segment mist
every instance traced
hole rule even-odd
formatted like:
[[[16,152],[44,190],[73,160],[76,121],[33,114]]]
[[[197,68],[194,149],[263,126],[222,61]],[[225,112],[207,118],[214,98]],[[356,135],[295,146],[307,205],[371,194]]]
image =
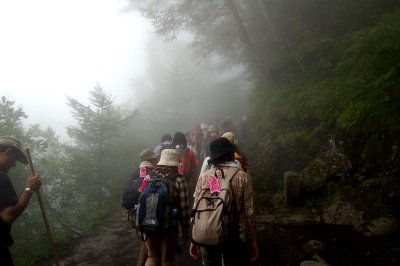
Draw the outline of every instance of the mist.
[[[355,0],[351,1],[233,0],[196,1],[182,0],[61,1],[39,0],[39,1],[0,2],[0,135],[13,135],[31,150],[35,165],[43,178],[42,190],[45,197],[45,205],[56,232],[57,244],[64,248],[72,241],[77,247],[62,254],[69,265],[83,264],[94,265],[105,262],[121,266],[134,263],[139,243],[120,205],[122,186],[130,180],[141,161],[138,154],[146,148],[153,149],[164,134],[187,133],[189,143],[199,135],[195,166],[200,166],[209,152],[209,143],[227,130],[236,134],[235,150],[248,168],[247,178],[254,206],[248,208],[257,224],[257,241],[260,253],[255,265],[298,265],[309,260],[326,265],[385,265],[398,261],[400,188],[399,114],[400,2],[395,0]],[[16,265],[27,265],[49,259],[50,255],[40,221],[40,212],[37,201],[32,202],[13,226],[16,242],[11,252],[18,254]],[[9,172],[17,194],[24,191],[28,169],[19,163]],[[178,255],[177,265],[198,265],[185,250]],[[220,126],[229,116],[234,122],[232,127]],[[81,238],[84,234],[88,236],[88,245]],[[200,133],[193,131],[203,123]]]

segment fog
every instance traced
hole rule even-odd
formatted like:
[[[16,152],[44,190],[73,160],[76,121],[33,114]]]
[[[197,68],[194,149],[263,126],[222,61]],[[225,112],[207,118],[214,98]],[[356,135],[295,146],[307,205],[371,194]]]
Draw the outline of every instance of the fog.
[[[193,55],[193,50],[188,45],[192,40],[192,36],[187,33],[180,34],[175,40],[168,41],[155,34],[150,22],[146,19],[134,8],[128,6],[128,1],[49,1],[41,0],[34,3],[27,1],[0,3],[0,31],[2,35],[0,46],[0,94],[21,107],[28,117],[24,122],[26,126],[38,123],[44,128],[50,127],[64,140],[68,139],[65,128],[74,123],[65,97],[70,96],[88,105],[89,90],[98,85],[111,94],[115,103],[131,109],[137,107],[140,111],[140,117],[144,119],[149,127],[160,126],[165,131],[189,130],[197,121],[206,121],[223,118],[227,116],[242,116],[246,111],[247,100],[246,95],[249,85],[241,75],[242,69],[238,67],[224,66],[215,54],[200,58]]]

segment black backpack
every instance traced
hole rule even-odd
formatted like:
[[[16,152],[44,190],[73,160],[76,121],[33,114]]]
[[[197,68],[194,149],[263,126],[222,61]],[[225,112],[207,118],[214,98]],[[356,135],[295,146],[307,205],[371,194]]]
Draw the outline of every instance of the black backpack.
[[[140,174],[140,168],[138,168],[130,177],[128,181],[125,183],[121,196],[121,206],[126,209],[130,210],[134,209],[134,207],[138,202],[140,194],[138,190],[142,182],[143,181],[139,178]]]

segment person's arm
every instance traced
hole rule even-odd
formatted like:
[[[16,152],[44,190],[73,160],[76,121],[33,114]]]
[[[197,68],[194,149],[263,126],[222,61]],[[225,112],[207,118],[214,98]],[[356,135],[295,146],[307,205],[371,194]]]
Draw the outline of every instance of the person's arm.
[[[245,174],[244,178],[243,195],[244,208],[245,224],[247,231],[249,239],[250,259],[252,263],[257,259],[259,254],[258,247],[256,229],[254,209],[254,193],[252,183],[249,175]]]
[[[182,238],[183,238],[185,242],[189,236],[189,229],[190,217],[189,208],[190,208],[186,181],[184,178],[180,178],[178,177],[180,180],[176,182],[177,196],[179,200],[180,226],[181,224],[182,234]]]
[[[33,192],[40,188],[41,184],[40,180],[40,176],[38,174],[36,175],[32,175],[28,177],[26,184],[26,188],[30,188],[31,191],[24,190],[20,195],[15,205],[8,207],[4,209],[0,212],[0,216],[3,221],[7,223],[12,223],[20,216],[27,206]]]
[[[204,160],[202,166],[201,165],[200,175],[204,174],[207,170],[208,165],[208,161],[210,158],[208,155]]]

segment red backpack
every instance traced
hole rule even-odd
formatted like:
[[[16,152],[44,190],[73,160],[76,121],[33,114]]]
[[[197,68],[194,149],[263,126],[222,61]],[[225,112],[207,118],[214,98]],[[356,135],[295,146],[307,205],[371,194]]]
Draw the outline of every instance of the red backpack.
[[[196,166],[192,164],[190,156],[190,149],[181,147],[177,147],[176,150],[179,152],[180,156],[180,164],[178,167],[178,173],[179,173],[185,178],[188,180],[190,180],[194,175],[194,169]]]

